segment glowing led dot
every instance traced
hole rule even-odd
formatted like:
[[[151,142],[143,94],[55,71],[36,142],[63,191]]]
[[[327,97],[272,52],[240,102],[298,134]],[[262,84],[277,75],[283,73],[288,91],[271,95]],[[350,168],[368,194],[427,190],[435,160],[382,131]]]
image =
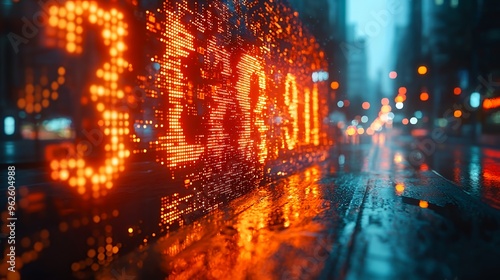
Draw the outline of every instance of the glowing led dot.
[[[76,44],[72,42],[69,42],[66,46],[66,50],[70,53],[74,53],[76,50]]]
[[[76,34],[72,33],[67,33],[66,38],[66,40],[72,42],[76,40]]]
[[[66,3],[66,9],[69,11],[74,11],[75,9],[75,3],[71,1],[70,1]]]
[[[59,174],[59,175],[60,180],[64,180],[63,181],[68,179],[69,177],[69,173],[68,171],[64,169],[65,170],[61,170]]]
[[[59,20],[57,16],[51,15],[49,18],[49,22],[48,20],[49,25],[54,27],[58,25],[58,20]]]
[[[50,90],[48,89],[44,89],[42,92],[43,99],[44,98],[46,99],[50,98]]]
[[[26,107],[26,100],[24,98],[20,98],[20,100],[19,98],[17,104],[20,109],[22,109]]]
[[[97,16],[94,14],[90,14],[88,19],[90,23],[96,24],[95,23],[97,22]]]

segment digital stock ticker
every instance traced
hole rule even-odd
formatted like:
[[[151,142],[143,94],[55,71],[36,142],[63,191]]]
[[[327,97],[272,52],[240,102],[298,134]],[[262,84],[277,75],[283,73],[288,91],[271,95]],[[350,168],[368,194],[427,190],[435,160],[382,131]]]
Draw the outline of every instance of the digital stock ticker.
[[[500,104],[500,4],[493,0],[21,0],[0,0],[0,252],[0,279],[94,279],[99,280],[220,279],[500,279]]]
[[[14,96],[17,126],[23,138],[38,142],[31,157],[43,163],[38,172],[27,177],[37,181],[43,192],[20,187],[17,214],[27,221],[42,219],[45,228],[35,231],[26,224],[19,226],[25,235],[16,237],[16,278],[34,262],[52,262],[55,252],[50,253],[53,236],[80,235],[84,227],[90,234],[78,245],[67,240],[65,246],[75,246],[73,262],[57,268],[66,277],[85,278],[110,262],[123,250],[122,246],[131,236],[140,247],[161,235],[215,209],[269,181],[273,177],[287,174],[325,155],[323,148],[327,141],[324,120],[327,116],[325,71],[327,67],[323,52],[313,36],[300,23],[297,12],[277,1],[13,1],[9,16],[23,16],[22,24],[7,35],[17,67],[11,75],[16,76],[8,85],[15,88]],[[137,200],[153,190],[155,195],[150,203],[157,206],[155,211],[147,210],[147,222],[132,217],[127,228],[120,217],[127,214],[111,207],[133,188],[140,188]],[[62,205],[43,205],[46,188],[75,197],[80,208],[74,213],[58,213],[62,219],[57,221],[48,216],[38,217],[38,211],[65,211]],[[276,168],[282,162],[290,163],[284,168]]]

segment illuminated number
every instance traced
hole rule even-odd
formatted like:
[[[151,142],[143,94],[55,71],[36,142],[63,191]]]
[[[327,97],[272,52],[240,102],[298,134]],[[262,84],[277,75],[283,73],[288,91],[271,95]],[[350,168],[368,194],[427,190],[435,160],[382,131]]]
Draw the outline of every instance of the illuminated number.
[[[205,152],[206,158],[221,159],[227,153],[235,149],[249,160],[252,160],[252,151],[257,150],[257,157],[262,164],[265,160],[267,153],[265,114],[266,98],[264,93],[265,81],[262,62],[248,55],[243,55],[237,66],[240,72],[235,92],[226,85],[232,74],[230,66],[230,54],[217,44],[215,37],[209,38],[205,49],[194,49],[194,38],[182,23],[178,15],[165,9],[165,17],[168,24],[162,31],[162,41],[165,46],[165,56],[152,58],[160,63],[162,75],[155,85],[164,92],[168,92],[169,108],[161,108],[167,112],[166,129],[158,129],[160,135],[154,143],[157,153],[159,162],[173,168],[181,167],[198,162]],[[157,21],[153,14],[148,13],[149,29],[153,32],[157,32],[153,23]],[[251,80],[252,75],[256,75],[257,88],[252,91]],[[256,95],[255,105],[250,105],[252,94]]]
[[[235,94],[230,91],[227,85],[227,78],[231,76],[230,62],[229,60],[230,56],[229,53],[216,44],[215,36],[208,40],[208,52],[211,56],[210,65],[215,65],[212,69],[208,68],[204,77],[208,85],[212,87],[212,96],[207,96],[208,100],[205,102],[211,102],[208,125],[208,143],[207,156],[218,161],[222,169],[222,159],[234,156],[231,152],[231,133],[235,137],[237,142],[241,139],[239,134],[241,127],[236,127],[232,131],[227,122],[229,112],[231,105],[236,101],[230,96]],[[226,162],[224,162],[225,167],[230,167]]]
[[[295,148],[298,143],[298,134],[299,130],[298,121],[298,93],[297,88],[296,77],[291,74],[287,74],[285,84],[285,104],[288,110],[286,117],[288,123],[286,131],[287,131],[286,139],[287,147],[290,150]]]
[[[310,104],[311,92],[309,88],[305,88],[304,91],[304,140],[305,144],[309,144],[311,141],[311,115]]]
[[[57,46],[64,49],[70,54],[80,54],[83,50],[84,23],[88,23],[99,27],[102,42],[109,48],[104,63],[95,71],[95,79],[89,89],[90,98],[100,116],[98,122],[100,129],[91,132],[92,136],[103,140],[93,145],[103,145],[106,152],[105,160],[96,166],[92,166],[87,160],[78,154],[68,159],[53,160],[50,165],[52,172],[51,177],[55,180],[65,181],[71,186],[77,188],[78,193],[85,194],[91,189],[93,198],[106,194],[106,190],[112,188],[113,182],[124,169],[125,160],[130,153],[125,144],[129,129],[129,113],[116,109],[124,97],[124,93],[120,86],[120,76],[129,66],[128,62],[124,59],[123,54],[127,47],[124,40],[128,32],[128,27],[124,20],[124,14],[115,9],[107,10],[100,8],[96,1],[69,1],[63,6],[49,6],[49,25],[48,34],[55,33],[63,35]],[[77,150],[90,148],[77,146]]]
[[[319,103],[318,88],[316,84],[313,87],[311,100],[312,102],[312,115],[311,117],[313,121],[312,135],[312,139],[313,143],[315,146],[319,145],[319,136],[320,122],[319,107]]]
[[[303,114],[304,118],[304,143],[307,144],[319,145],[319,131],[320,127],[319,116],[320,115],[319,108],[319,103],[318,88],[315,84],[312,91],[308,88],[304,88],[304,110]]]
[[[190,133],[188,129],[197,129],[201,124],[202,117],[195,106],[194,101],[197,98],[196,93],[196,84],[189,80],[183,72],[182,66],[184,61],[187,61],[190,53],[194,53],[193,37],[183,25],[179,16],[169,11],[165,11],[166,24],[162,27],[161,39],[165,46],[165,52],[163,57],[154,58],[160,65],[160,79],[156,81],[156,87],[160,89],[163,94],[168,94],[169,103],[170,107],[165,106],[160,109],[166,111],[166,115],[168,119],[163,122],[167,124],[166,129],[159,128],[160,134],[154,144],[157,152],[157,158],[159,162],[173,168],[197,161],[206,149],[203,144],[205,135],[200,135],[195,131]],[[156,19],[153,14],[148,12],[149,18],[150,31],[156,32],[154,23]]]
[[[267,97],[265,94],[265,74],[262,61],[249,55],[244,54],[238,64],[239,74],[239,79],[236,85],[239,99],[245,113],[246,117],[244,121],[243,142],[243,146],[249,159],[253,160],[252,151],[256,151],[259,163],[263,164],[267,158],[267,132],[269,128],[266,124],[266,113]]]

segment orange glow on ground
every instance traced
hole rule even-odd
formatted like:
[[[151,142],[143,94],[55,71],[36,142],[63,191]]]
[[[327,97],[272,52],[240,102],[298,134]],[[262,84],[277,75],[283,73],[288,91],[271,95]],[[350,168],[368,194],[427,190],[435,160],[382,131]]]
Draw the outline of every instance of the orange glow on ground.
[[[400,195],[404,192],[405,188],[404,184],[398,183],[397,185],[396,183],[395,189],[397,194]]]
[[[400,163],[403,161],[403,157],[400,153],[396,153],[398,154],[395,154],[394,158],[394,162],[399,164]]]
[[[421,171],[428,171],[429,170],[429,166],[428,165],[424,163],[424,164],[421,165],[420,168]]]
[[[419,207],[425,209],[426,207],[427,209],[429,205],[427,201],[421,200],[420,199],[419,206]]]

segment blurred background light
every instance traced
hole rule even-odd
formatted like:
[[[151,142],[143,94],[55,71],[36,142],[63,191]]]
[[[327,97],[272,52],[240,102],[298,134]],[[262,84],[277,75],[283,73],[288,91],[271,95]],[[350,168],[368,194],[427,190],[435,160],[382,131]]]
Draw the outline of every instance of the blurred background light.
[[[419,66],[417,70],[420,75],[425,75],[428,71],[427,67],[422,65],[423,66]]]
[[[480,106],[481,96],[478,92],[473,92],[470,97],[470,106],[473,108],[478,108]]]
[[[15,121],[14,117],[10,116],[8,116],[4,118],[4,133],[9,136],[14,134],[15,132]]]

